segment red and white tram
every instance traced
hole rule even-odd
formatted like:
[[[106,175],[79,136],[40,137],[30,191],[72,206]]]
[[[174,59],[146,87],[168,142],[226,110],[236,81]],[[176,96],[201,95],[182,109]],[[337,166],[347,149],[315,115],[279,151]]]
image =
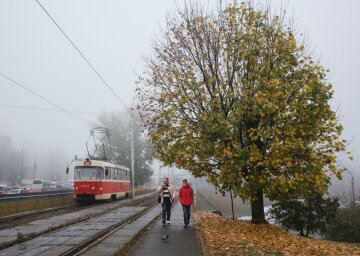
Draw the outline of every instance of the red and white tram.
[[[75,164],[74,175],[74,193],[77,201],[88,200],[105,200],[110,199],[114,200],[123,197],[128,197],[130,193],[130,170],[123,166],[117,165],[104,161],[86,159],[85,161],[80,161]]]

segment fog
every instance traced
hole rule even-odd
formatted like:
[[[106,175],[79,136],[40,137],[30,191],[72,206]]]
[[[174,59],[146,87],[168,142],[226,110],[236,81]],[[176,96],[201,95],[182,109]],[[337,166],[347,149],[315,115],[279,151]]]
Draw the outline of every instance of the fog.
[[[74,49],[34,0],[0,0],[0,73],[6,75],[91,124],[95,124],[99,113],[123,110],[123,107]],[[41,0],[44,6],[127,106],[131,106],[134,96],[134,83],[137,77],[136,73],[141,73],[144,67],[142,58],[149,54],[152,39],[159,33],[160,27],[164,26],[167,12],[172,13],[176,7],[176,1],[168,0],[137,1],[63,0]],[[358,79],[360,32],[358,26],[360,18],[357,12],[360,7],[360,1],[310,0],[275,0],[270,1],[276,9],[285,3],[288,13],[288,18],[292,18],[297,31],[305,34],[309,45],[315,56],[320,56],[321,63],[331,70],[330,80],[334,86],[335,92],[332,107],[341,109],[340,116],[345,129],[343,134],[345,138],[351,141],[349,148],[355,158],[353,162],[343,162],[354,173],[357,189],[359,189],[359,146],[360,108]],[[30,177],[36,153],[39,174],[48,175],[50,166],[59,165],[59,170],[63,170],[75,154],[83,157],[86,153],[85,143],[91,127],[70,115],[61,111],[0,76],[0,135],[11,139],[17,157],[4,161],[11,161],[13,165],[20,166],[21,150],[23,148],[25,165]],[[345,175],[344,179],[341,183],[348,190],[349,176]],[[208,4],[216,1],[203,0],[198,2]]]

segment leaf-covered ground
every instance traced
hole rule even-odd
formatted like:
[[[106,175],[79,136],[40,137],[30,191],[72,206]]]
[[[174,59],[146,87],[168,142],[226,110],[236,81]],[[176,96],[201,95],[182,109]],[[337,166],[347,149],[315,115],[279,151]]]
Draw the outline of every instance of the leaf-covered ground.
[[[209,255],[229,255],[233,256],[238,255],[249,255],[253,256],[258,255],[309,255],[313,256],[317,255],[321,256],[328,255],[360,255],[360,247],[356,245],[328,241],[318,240],[311,238],[301,237],[287,232],[279,228],[269,225],[264,224],[258,225],[253,224],[247,221],[227,219],[209,212],[197,211],[194,214],[196,225],[200,232]]]

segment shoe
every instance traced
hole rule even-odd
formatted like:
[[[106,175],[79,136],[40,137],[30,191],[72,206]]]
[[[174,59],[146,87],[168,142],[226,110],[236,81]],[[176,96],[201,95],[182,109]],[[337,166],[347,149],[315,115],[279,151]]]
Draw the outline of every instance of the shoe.
[[[188,224],[186,224],[185,223],[184,228],[188,228]]]
[[[162,223],[164,226],[165,224],[165,220],[163,218]]]
[[[170,224],[170,223],[169,219],[167,222],[166,220],[166,224]]]

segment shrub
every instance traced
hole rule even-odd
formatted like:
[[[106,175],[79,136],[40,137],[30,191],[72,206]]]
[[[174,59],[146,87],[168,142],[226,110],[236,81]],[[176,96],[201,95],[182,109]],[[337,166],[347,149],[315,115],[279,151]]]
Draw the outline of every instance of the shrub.
[[[333,219],[339,206],[338,199],[332,198],[325,199],[319,194],[315,194],[307,199],[293,199],[281,200],[274,204],[273,205],[270,211],[270,215],[275,219],[276,223],[281,224],[284,228],[298,231],[300,235],[305,236],[317,233],[324,234],[326,229],[326,225]]]
[[[327,225],[325,236],[328,240],[329,239],[337,241],[356,242],[360,242],[360,204],[352,204],[346,207],[339,208],[332,222]]]

